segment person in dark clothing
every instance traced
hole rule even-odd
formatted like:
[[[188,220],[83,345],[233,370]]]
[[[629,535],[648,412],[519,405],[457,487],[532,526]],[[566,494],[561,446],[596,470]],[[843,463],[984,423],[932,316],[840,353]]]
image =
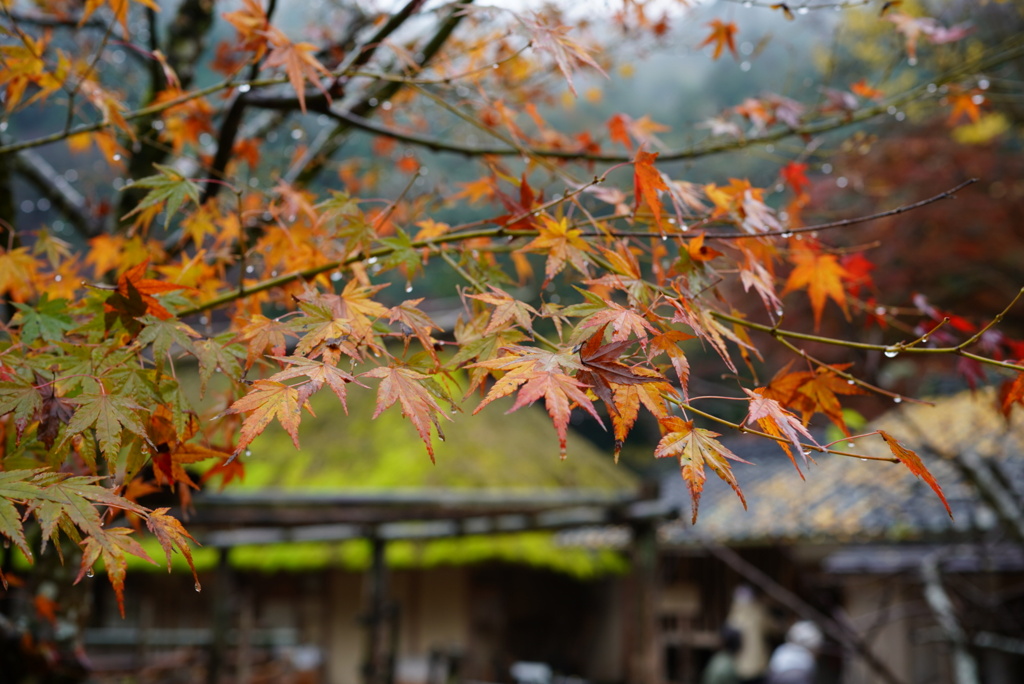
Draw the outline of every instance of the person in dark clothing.
[[[721,629],[721,649],[713,655],[702,675],[701,684],[739,684],[740,680],[736,670],[736,655],[739,651],[742,644],[742,634],[737,630],[727,625]]]

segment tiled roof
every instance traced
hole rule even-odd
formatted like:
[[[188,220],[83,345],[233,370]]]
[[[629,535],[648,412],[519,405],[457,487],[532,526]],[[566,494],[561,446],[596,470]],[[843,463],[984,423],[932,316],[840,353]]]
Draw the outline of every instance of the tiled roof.
[[[1024,499],[1024,411],[1017,408],[1009,422],[996,410],[995,392],[988,390],[937,399],[933,405],[906,404],[879,419],[870,429],[883,429],[917,452],[941,485],[953,511],[952,521],[938,498],[925,483],[901,465],[822,454],[803,469],[806,479],[802,480],[782,450],[762,439],[745,437],[727,442],[730,449],[756,465],[734,464],[734,471],[749,505],[746,512],[733,491],[710,472],[700,505],[700,517],[695,527],[690,525],[689,493],[677,470],[661,479],[663,495],[681,508],[680,520],[666,525],[661,532],[664,542],[686,544],[697,535],[722,543],[845,542],[946,539],[994,527],[997,518],[952,463],[953,455],[970,452],[995,462],[1011,483],[1020,499]],[[860,439],[851,451],[877,456],[889,456],[889,450],[878,435]]]

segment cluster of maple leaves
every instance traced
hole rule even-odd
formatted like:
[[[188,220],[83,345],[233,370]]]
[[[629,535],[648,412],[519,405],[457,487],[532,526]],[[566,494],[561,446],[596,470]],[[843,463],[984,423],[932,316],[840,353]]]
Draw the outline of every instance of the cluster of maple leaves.
[[[434,458],[433,443],[469,396],[482,395],[472,413],[513,395],[510,412],[543,400],[564,458],[571,412],[581,410],[612,429],[619,451],[645,410],[662,430],[654,456],[676,458],[692,494],[694,522],[709,469],[743,495],[731,463],[740,461],[705,424],[773,439],[801,472],[814,453],[855,454],[817,442],[807,425],[820,412],[850,438],[840,402],[852,393],[892,393],[860,378],[854,367],[817,360],[800,344],[855,344],[780,325],[794,292],[808,298],[816,331],[829,311],[876,318],[869,256],[829,246],[825,231],[850,222],[805,226],[800,214],[810,205],[808,164],[800,158],[779,166],[778,190],[733,177],[727,184],[685,182],[668,174],[661,160],[684,156],[657,152],[659,124],[619,113],[601,130],[568,135],[548,125],[531,99],[550,72],[560,73],[574,93],[573,74],[580,67],[603,73],[608,64],[555,19],[539,13],[507,14],[526,38],[483,31],[493,13],[459,1],[441,26],[467,21],[477,28],[461,38],[445,27],[424,45],[405,45],[387,38],[400,13],[368,23],[383,38],[355,46],[349,56],[287,37],[257,0],[245,0],[221,17],[237,31],[233,43],[219,47],[212,66],[228,74],[222,84],[189,89],[160,51],[145,51],[163,86],[136,108],[98,66],[108,46],[71,54],[9,12],[0,76],[8,110],[59,107],[64,93],[69,125],[54,135],[0,146],[0,156],[58,142],[83,155],[94,145],[113,167],[122,169],[142,140],[167,154],[124,188],[139,199],[105,231],[76,237],[90,248],[81,260],[72,244],[44,229],[20,239],[8,225],[9,244],[0,251],[0,293],[14,308],[0,340],[0,414],[6,438],[0,475],[0,532],[31,558],[24,525],[32,517],[57,549],[61,533],[82,546],[81,578],[101,557],[121,602],[127,553],[147,557],[127,527],[104,527],[103,519],[121,514],[156,535],[169,557],[175,549],[190,559],[187,531],[163,508],[149,511],[137,501],[162,486],[176,488],[185,506],[196,483],[187,466],[212,463],[204,478],[242,476],[247,448],[275,420],[298,445],[300,420],[312,394],[327,388],[345,411],[348,391],[376,390],[376,416],[397,404]],[[357,198],[371,175],[341,163],[337,175],[349,188],[325,196],[281,171],[266,192],[244,181],[266,153],[256,137],[223,133],[234,107],[261,90],[277,94],[273,107],[331,115],[380,135],[379,154],[392,154],[394,141],[483,157],[483,175],[442,197],[407,194],[423,173],[413,154],[399,156],[394,168],[411,179],[405,191],[385,202]],[[874,107],[881,111],[906,93],[887,93],[860,80],[811,109],[777,94],[748,99],[708,122],[710,149],[728,149],[799,132],[805,125],[840,128]],[[943,332],[960,331],[938,350],[923,336],[889,345],[898,353],[943,351],[1013,372],[1003,393],[1005,410],[1024,400],[1020,345],[1006,338],[997,352],[981,356],[972,348],[993,325],[924,311]],[[747,411],[739,423],[707,413],[690,393],[691,359],[709,350],[719,357]],[[436,322],[428,299],[396,296],[388,280],[418,282],[439,262],[462,279],[459,320],[448,331]],[[101,15],[109,35],[131,41],[133,5],[126,0],[90,0],[77,13],[60,2],[37,3],[44,16],[79,27]],[[486,152],[429,137],[413,103],[430,103],[506,146]],[[915,60],[919,37],[939,46],[964,38],[966,29],[886,11]],[[757,334],[781,344],[798,358],[762,385]],[[438,201],[496,207],[482,219],[451,226],[429,216]],[[979,92],[963,77],[945,93],[954,119],[978,116]],[[737,24],[714,19],[699,49],[711,47],[713,60],[736,51]],[[917,455],[883,432],[893,456],[943,494]],[[575,178],[570,162],[604,166],[590,182]],[[288,167],[319,159],[311,144],[293,150]],[[658,37],[667,27],[636,12],[631,20]],[[521,294],[564,282],[565,299]],[[200,398],[192,396],[181,376],[197,366]],[[353,89],[389,88],[352,106]],[[501,162],[502,155],[527,159],[525,169]],[[621,188],[613,180],[624,167],[632,178]],[[471,86],[480,93],[477,104],[466,101]],[[889,346],[855,343],[880,354]],[[233,97],[226,111],[213,97]]]

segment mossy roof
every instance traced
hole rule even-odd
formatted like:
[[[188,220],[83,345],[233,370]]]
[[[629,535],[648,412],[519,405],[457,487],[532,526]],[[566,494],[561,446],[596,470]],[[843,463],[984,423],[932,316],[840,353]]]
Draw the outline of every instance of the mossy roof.
[[[222,495],[283,494],[296,497],[352,493],[400,493],[429,492],[443,497],[444,491],[479,492],[482,498],[503,494],[546,493],[593,491],[630,496],[638,492],[639,482],[635,475],[581,437],[570,433],[566,459],[559,458],[557,437],[549,419],[541,409],[532,407],[505,415],[509,405],[496,402],[474,417],[463,411],[444,424],[445,440],[434,439],[435,461],[431,461],[420,438],[396,405],[374,418],[374,392],[354,387],[349,394],[347,416],[335,398],[322,392],[311,401],[318,417],[304,416],[300,430],[300,450],[294,447],[289,436],[274,424],[241,457],[245,470],[245,480],[228,483]],[[401,540],[388,543],[387,560],[394,567],[420,567],[499,560],[541,566],[583,577],[623,570],[626,564],[618,552],[598,549],[567,549],[557,544],[553,532],[538,531],[510,534],[465,536],[431,540]],[[235,567],[264,571],[301,571],[336,566],[362,570],[369,566],[370,552],[366,539],[337,542],[281,543],[231,548],[228,556]],[[200,568],[212,567],[216,558],[213,549],[201,549],[196,556]],[[187,569],[180,558],[175,557],[175,568]],[[155,547],[150,555],[163,557]]]

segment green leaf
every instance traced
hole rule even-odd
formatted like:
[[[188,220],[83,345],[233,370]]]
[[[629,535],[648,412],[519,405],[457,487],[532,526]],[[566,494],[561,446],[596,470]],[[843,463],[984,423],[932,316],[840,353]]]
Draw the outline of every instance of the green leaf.
[[[42,404],[42,396],[37,388],[32,384],[19,379],[15,381],[0,381],[0,415],[12,414],[19,439],[30,421],[34,419]]]
[[[24,534],[22,517],[13,502],[18,501],[24,502],[32,500],[38,496],[40,488],[35,482],[31,481],[40,471],[27,469],[4,472],[0,472],[0,532],[14,543],[28,559],[33,558]]]
[[[59,341],[63,339],[65,333],[74,327],[74,323],[67,311],[68,300],[61,298],[50,301],[48,293],[44,292],[35,306],[14,302],[19,311],[13,322],[21,324],[21,341],[25,344],[30,344],[39,338],[45,341]]]
[[[157,371],[161,371],[171,349],[175,344],[194,356],[198,355],[193,340],[202,336],[182,321],[173,318],[164,320],[152,315],[147,315],[138,319],[145,326],[139,334],[137,340],[143,347],[152,343],[154,360]]]
[[[188,198],[198,205],[200,198],[200,189],[198,185],[169,167],[155,164],[160,174],[146,177],[138,180],[125,188],[141,187],[150,189],[135,208],[123,217],[126,218],[154,205],[164,205],[165,219],[165,230],[169,225],[170,219]]]
[[[237,343],[224,343],[233,340],[235,336],[231,333],[211,339],[201,340],[195,344],[195,353],[199,361],[200,397],[205,395],[207,384],[216,372],[222,372],[228,377],[234,379],[240,378],[242,374],[241,360],[246,357],[246,350],[244,346]]]
[[[136,412],[145,410],[129,398],[118,394],[100,393],[90,393],[78,396],[73,400],[80,405],[66,428],[61,445],[67,442],[73,435],[81,433],[87,429],[93,428],[99,441],[101,451],[109,462],[115,462],[120,451],[122,430],[126,429],[147,440],[145,427]]]
[[[397,228],[394,236],[380,239],[380,242],[394,250],[381,260],[381,265],[384,269],[395,268],[401,268],[407,278],[413,278],[417,272],[422,269],[422,257],[420,252],[414,247],[411,239],[407,233]]]

